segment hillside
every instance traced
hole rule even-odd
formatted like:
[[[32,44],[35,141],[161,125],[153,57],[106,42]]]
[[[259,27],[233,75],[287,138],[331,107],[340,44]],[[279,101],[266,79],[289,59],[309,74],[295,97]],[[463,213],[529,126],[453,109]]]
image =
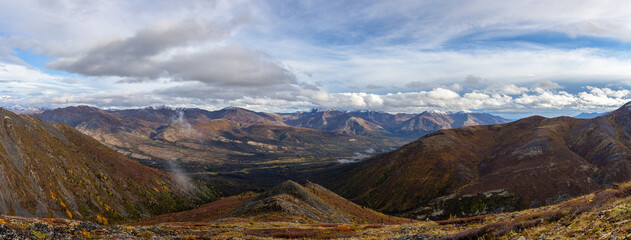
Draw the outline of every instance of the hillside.
[[[219,218],[227,214],[234,209],[239,206],[257,196],[259,194],[248,192],[236,196],[232,196],[204,204],[194,209],[181,212],[168,213],[146,219],[132,224],[136,226],[146,226],[164,223],[181,222],[208,222]]]
[[[30,116],[20,116],[0,108],[0,213],[28,217],[50,217],[80,219],[102,222],[118,222],[132,220],[166,212],[184,209],[189,206],[192,199],[188,193],[184,192],[173,176],[159,170],[147,167],[127,158],[65,124],[49,124]]]
[[[444,130],[428,135],[397,150],[365,161],[343,172],[329,184],[335,191],[355,202],[385,212],[409,217],[443,219],[451,215],[466,216],[534,207],[551,203],[573,196],[584,194],[631,179],[630,142],[628,128],[631,118],[630,103],[613,112],[591,120],[576,119],[567,117],[549,119],[536,116],[509,123],[484,126],[474,126]]]
[[[308,183],[303,186],[292,181],[285,181],[237,207],[218,220],[239,219],[248,219],[256,221],[280,221],[310,223],[385,223],[389,224],[394,223],[410,222],[410,220],[403,219],[387,216],[362,207],[346,200],[332,192],[316,184]]]
[[[360,206],[349,201],[317,184],[309,182],[303,185],[288,180],[260,194],[250,192],[221,199],[201,206],[195,209],[182,212],[170,213],[143,220],[133,225],[152,225],[160,223],[179,222],[206,222],[215,220],[220,221],[237,221],[245,219],[260,222],[281,221],[311,223],[340,223],[367,224],[371,223],[388,224],[394,224],[412,222],[411,220],[393,217],[378,213]]]
[[[130,226],[111,225],[52,218],[26,218],[0,215],[0,239],[78,239],[147,239],[151,238],[166,239],[229,239],[233,238],[260,239],[389,239],[397,240],[418,239],[432,240],[497,239],[626,239],[631,237],[631,228],[629,224],[631,209],[631,186],[627,183],[617,185],[611,189],[607,189],[548,206],[520,211],[485,215],[467,218],[457,218],[441,221],[418,221],[394,222],[384,224],[297,222],[293,218],[262,219],[258,221],[252,218],[242,219],[229,218],[218,221],[201,220],[204,213],[215,214],[214,210],[234,209],[236,203],[246,201],[254,195],[237,196],[225,199],[200,207],[200,212],[196,210],[166,215],[171,218],[162,218],[160,222],[134,224]]]

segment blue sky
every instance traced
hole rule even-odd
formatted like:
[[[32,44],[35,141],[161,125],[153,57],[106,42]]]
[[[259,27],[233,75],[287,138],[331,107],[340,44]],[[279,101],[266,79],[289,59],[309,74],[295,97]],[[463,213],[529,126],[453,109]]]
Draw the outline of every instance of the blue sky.
[[[373,110],[389,112],[421,112],[426,110],[487,112],[513,118],[537,114],[546,116],[573,115],[583,112],[602,112],[612,110],[631,100],[631,6],[624,1],[524,1],[473,0],[469,1],[241,1],[116,1],[90,2],[62,0],[46,1],[0,1],[0,106],[25,108],[38,107],[50,108],[84,104],[105,108],[131,108],[161,105],[213,109],[235,106],[262,111],[287,112],[315,108],[349,110]]]

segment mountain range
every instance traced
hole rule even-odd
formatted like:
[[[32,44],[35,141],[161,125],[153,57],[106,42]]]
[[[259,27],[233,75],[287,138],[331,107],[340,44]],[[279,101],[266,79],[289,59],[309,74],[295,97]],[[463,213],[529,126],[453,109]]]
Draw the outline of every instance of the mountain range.
[[[142,165],[120,154],[88,136],[65,124],[50,124],[31,116],[20,116],[0,108],[0,213],[28,217],[56,217],[104,222],[118,222],[138,219],[162,213],[190,208],[197,199],[199,191],[195,186],[185,186],[172,174]]]
[[[238,108],[228,108],[217,111],[207,111],[199,109],[182,109],[152,108],[114,111],[105,111],[92,107],[80,106],[46,111],[35,116],[49,122],[63,122],[123,153],[135,159],[144,160],[156,159],[165,161],[176,160],[187,162],[210,163],[214,164],[241,163],[254,160],[310,158],[343,157],[351,156],[355,152],[360,152],[370,148],[386,151],[393,147],[402,145],[404,141],[396,139],[386,139],[353,135],[293,126],[284,123],[283,116],[269,113],[260,113]]]
[[[285,157],[333,157],[337,158],[350,157],[356,152],[362,152],[367,149],[374,149],[380,152],[388,151],[422,135],[446,128],[506,122],[503,118],[487,114],[477,113],[452,113],[424,112],[420,114],[392,114],[369,111],[363,112],[317,111],[280,114],[255,112],[239,108],[227,108],[216,111],[209,111],[198,109],[183,109],[153,108],[105,111],[100,109],[86,106],[78,106],[45,111],[34,115],[45,121],[54,123],[63,122],[133,158],[140,159],[158,159],[221,163],[252,158],[260,159]]]
[[[321,111],[301,112],[283,115],[286,124],[303,127],[356,135],[373,136],[384,136],[408,139],[416,139],[426,134],[442,129],[466,126],[494,124],[508,122],[504,118],[484,113],[480,113],[425,111],[419,114],[408,114],[402,113],[394,114],[372,111],[343,112],[335,110],[329,110],[327,111]]]
[[[383,212],[407,217],[441,219],[453,216],[467,216],[534,207],[558,201],[573,196],[584,194],[631,179],[631,106],[630,102],[617,110],[603,116],[591,119],[577,119],[568,117],[548,118],[535,116],[508,123],[447,129],[427,135],[394,151],[374,157],[349,168],[330,181],[329,186],[335,191],[357,203]]]
[[[174,172],[180,172],[201,181],[224,196],[234,195],[247,191],[259,191],[267,189],[288,179],[299,181],[324,179],[334,174],[342,167],[339,163],[355,162],[376,154],[391,151],[409,142],[412,138],[443,128],[455,126],[504,122],[502,118],[487,114],[426,112],[419,114],[390,114],[371,111],[355,112],[344,112],[333,110],[277,114],[252,111],[240,108],[226,108],[219,110],[153,108],[118,110],[106,110],[85,106],[76,106],[45,111],[34,116],[51,123],[65,123],[90,136],[130,158],[149,166]]]

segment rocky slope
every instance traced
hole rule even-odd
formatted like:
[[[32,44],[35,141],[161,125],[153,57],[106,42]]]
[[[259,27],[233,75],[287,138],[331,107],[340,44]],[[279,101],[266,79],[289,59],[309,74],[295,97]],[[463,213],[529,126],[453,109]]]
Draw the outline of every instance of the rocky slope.
[[[330,186],[342,195],[358,203],[384,212],[419,218],[446,218],[452,215],[464,216],[531,207],[551,203],[572,196],[576,196],[631,179],[631,136],[628,129],[631,122],[630,103],[611,113],[589,120],[564,117],[549,119],[536,116],[509,123],[484,126],[473,126],[439,131],[421,138],[395,151],[372,158],[340,174],[340,177],[331,181]]]
[[[0,108],[0,214],[6,214],[31,217],[58,217],[105,222],[120,222],[186,208],[192,198],[182,190],[173,176],[159,170],[147,167],[127,158],[65,124],[49,124],[30,116],[20,116]]]

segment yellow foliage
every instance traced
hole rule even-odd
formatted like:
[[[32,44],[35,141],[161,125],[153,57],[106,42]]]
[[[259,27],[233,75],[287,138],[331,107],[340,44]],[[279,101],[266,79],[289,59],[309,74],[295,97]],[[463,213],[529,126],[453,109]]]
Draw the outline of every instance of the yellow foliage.
[[[155,187],[153,187],[153,191],[154,189],[157,193],[158,192],[160,191]]]
[[[73,217],[72,213],[67,209],[66,208],[66,213],[69,218],[72,219]]]
[[[50,190],[50,194],[52,199],[56,201],[57,200],[52,190]]]
[[[100,224],[104,224],[106,225],[108,224],[108,220],[104,217],[102,217],[99,215],[97,215],[96,218],[97,218],[97,222]]]
[[[151,239],[153,236],[154,235],[153,232],[147,231],[143,232],[138,235],[143,238]]]
[[[0,220],[0,225],[6,224],[5,220],[1,219]]]
[[[183,240],[196,240],[196,237],[193,235],[187,235],[181,238]]]
[[[81,230],[83,231],[79,231],[75,233],[75,236],[78,238],[89,238],[90,236],[90,232],[85,231]]]

